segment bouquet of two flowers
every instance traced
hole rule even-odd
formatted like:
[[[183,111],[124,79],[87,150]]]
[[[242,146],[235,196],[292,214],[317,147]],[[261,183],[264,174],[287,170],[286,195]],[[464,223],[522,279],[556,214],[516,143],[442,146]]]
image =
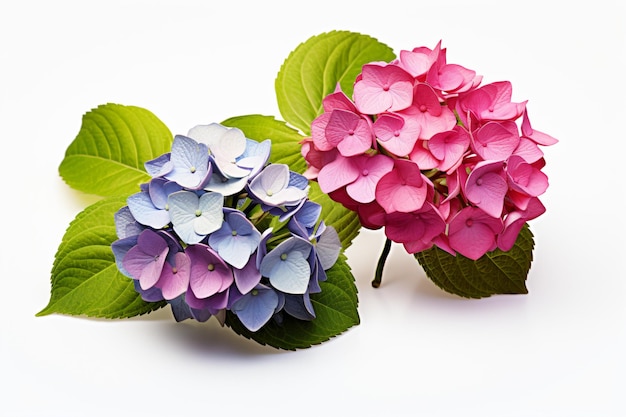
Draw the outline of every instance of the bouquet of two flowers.
[[[533,238],[527,223],[546,211],[539,198],[549,186],[541,146],[553,145],[556,139],[531,127],[526,102],[512,102],[512,86],[507,80],[483,85],[477,72],[449,62],[441,45],[403,50],[397,57],[389,47],[364,34],[336,31],[315,36],[298,46],[286,59],[276,78],[276,96],[284,122],[271,116],[249,115],[196,126],[184,135],[174,135],[153,113],[138,107],[107,104],[88,112],[60,167],[61,177],[75,189],[104,197],[75,217],[61,242],[52,271],[52,291],[49,304],[38,315],[55,313],[113,318],[132,317],[169,305],[175,319],[205,321],[214,316],[219,323],[256,342],[284,349],[304,348],[326,341],[359,323],[357,289],[344,254],[361,228],[382,229],[387,237],[372,284],[379,287],[390,246],[395,241],[416,257],[430,279],[447,292],[475,298],[505,293],[526,293],[525,281],[532,261]]]

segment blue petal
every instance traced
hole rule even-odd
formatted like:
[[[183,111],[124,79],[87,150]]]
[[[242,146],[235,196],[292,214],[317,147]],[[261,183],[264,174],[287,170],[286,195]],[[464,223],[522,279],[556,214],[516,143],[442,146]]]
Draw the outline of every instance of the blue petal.
[[[199,198],[196,194],[188,191],[180,191],[171,194],[168,198],[169,212],[174,230],[185,243],[191,244],[200,242],[205,236],[199,235],[195,232],[194,225],[197,218],[196,213],[198,209]]]
[[[191,189],[201,188],[204,184],[210,174],[209,163],[209,153],[208,148],[205,144],[199,143],[192,139],[178,134],[174,139],[172,146],[171,161],[173,165],[173,169],[165,175],[166,178],[179,184],[183,187]]]
[[[333,227],[329,226],[328,225],[322,233],[316,245],[317,255],[321,265],[324,270],[327,270],[333,266],[337,260],[342,246],[338,235],[336,231]]]
[[[116,234],[120,239],[132,236],[135,236],[139,234],[144,230],[144,226],[139,224],[136,220],[132,215],[128,206],[124,206],[115,213],[114,218],[116,229]]]
[[[273,287],[280,291],[290,294],[302,294],[306,292],[311,274],[311,269],[307,258],[304,257],[300,251],[291,251],[290,253],[278,255],[278,261],[273,264],[271,269],[267,275]],[[271,259],[271,253],[265,257],[264,261]],[[263,270],[263,262],[262,264],[262,272]]]
[[[242,324],[251,331],[255,332],[268,322],[273,315],[279,300],[279,298],[275,291],[263,285],[259,285],[249,293],[234,303],[231,309],[238,317]]]
[[[310,321],[316,317],[313,307],[308,294],[304,293],[302,296],[296,295],[289,295],[285,296],[285,301],[284,310],[289,314],[297,319]]]
[[[152,160],[145,162],[144,166],[149,175],[154,178],[163,176],[171,171],[174,165],[170,161],[171,153],[166,153]]]
[[[133,216],[139,223],[156,229],[160,229],[168,225],[170,221],[169,213],[165,210],[157,208],[153,203],[148,193],[144,192],[140,192],[132,195],[127,198],[127,204]]]

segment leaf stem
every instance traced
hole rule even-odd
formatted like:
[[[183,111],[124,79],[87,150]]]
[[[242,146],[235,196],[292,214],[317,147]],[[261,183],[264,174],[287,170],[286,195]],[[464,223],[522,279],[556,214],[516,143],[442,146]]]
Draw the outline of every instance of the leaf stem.
[[[382,275],[385,263],[388,256],[390,252],[391,246],[391,239],[387,238],[384,246],[380,256],[378,262],[374,278],[372,282],[372,287],[376,288],[380,287],[382,279]]]

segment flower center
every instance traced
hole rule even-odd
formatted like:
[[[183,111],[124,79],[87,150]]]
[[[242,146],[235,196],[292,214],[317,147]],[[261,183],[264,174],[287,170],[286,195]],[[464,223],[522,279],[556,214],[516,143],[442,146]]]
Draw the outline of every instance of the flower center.
[[[266,191],[266,195],[270,197],[273,195],[273,191],[271,189]]]
[[[196,217],[200,217],[202,215],[202,211],[199,209],[197,209],[194,214],[195,214]]]
[[[284,254],[281,254],[280,258],[282,261],[286,261],[288,256],[288,254],[286,253],[282,253]]]
[[[213,271],[215,268],[214,264],[210,263],[207,265],[207,269],[210,271]]]
[[[258,290],[254,289],[251,291],[251,295],[254,296],[258,295]]]
[[[467,219],[466,222],[466,226],[468,227],[472,227],[473,223],[473,219],[469,218],[471,219]]]
[[[231,233],[232,236],[237,236],[237,234],[238,234],[236,230],[232,230]]]
[[[427,106],[423,104],[419,106],[419,109],[422,113],[427,111]]]
[[[175,274],[179,271],[177,269],[176,267],[172,267],[172,273]]]
[[[368,169],[363,169],[362,172],[362,176],[367,176],[369,173]]]
[[[383,90],[385,91],[389,91],[390,87],[389,84],[384,84],[382,87]]]
[[[190,171],[191,173],[195,173],[196,172],[196,168],[197,167],[194,166],[190,167]]]
[[[478,178],[480,179],[477,179],[476,184],[477,185],[479,186],[482,185],[483,182],[482,178]]]

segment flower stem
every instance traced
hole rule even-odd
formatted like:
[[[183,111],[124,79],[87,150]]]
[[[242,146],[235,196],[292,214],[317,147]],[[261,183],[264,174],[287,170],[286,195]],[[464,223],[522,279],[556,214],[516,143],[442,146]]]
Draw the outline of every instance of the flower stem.
[[[391,246],[391,240],[387,238],[384,246],[378,261],[374,279],[372,282],[372,287],[376,288],[380,287],[382,279],[382,275],[385,263],[388,256],[390,252]]]

